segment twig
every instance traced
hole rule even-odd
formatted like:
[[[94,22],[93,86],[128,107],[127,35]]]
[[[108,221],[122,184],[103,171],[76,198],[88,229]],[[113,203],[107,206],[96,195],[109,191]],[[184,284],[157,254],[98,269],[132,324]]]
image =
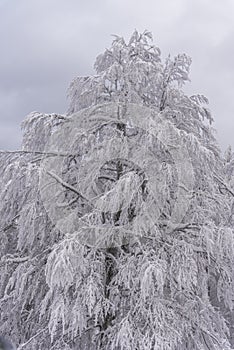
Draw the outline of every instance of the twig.
[[[32,337],[25,343],[21,344],[18,348],[18,350],[20,350],[24,348],[26,346],[33,340],[39,336],[41,334],[47,330],[47,327],[45,328],[44,329],[40,331]]]
[[[30,257],[29,256],[23,257],[14,257],[7,256],[3,257],[1,262],[5,263],[9,262],[14,263],[19,263],[28,261]]]

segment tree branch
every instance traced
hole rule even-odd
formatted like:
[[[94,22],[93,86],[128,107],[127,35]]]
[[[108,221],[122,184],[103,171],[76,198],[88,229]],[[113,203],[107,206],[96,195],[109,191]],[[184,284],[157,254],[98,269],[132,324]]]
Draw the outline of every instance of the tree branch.
[[[34,151],[28,151],[24,150],[8,151],[0,150],[0,154],[33,154],[38,155],[55,156],[67,157],[70,156],[79,156],[79,154],[64,153],[56,152],[52,152]]]
[[[19,350],[23,349],[25,346],[26,346],[33,340],[43,333],[47,330],[47,327],[37,333],[26,342],[20,345],[18,349]]]
[[[218,176],[214,175],[214,179],[216,179],[220,184],[224,186],[227,191],[234,197],[234,193],[224,181],[223,183],[223,179],[222,181]]]
[[[47,171],[48,176],[49,175],[62,185],[64,187],[70,190],[74,193],[76,194],[82,199],[86,202],[93,207],[93,205],[90,201],[89,199],[88,199],[84,196],[73,186],[69,184],[63,180],[57,175],[50,171]]]

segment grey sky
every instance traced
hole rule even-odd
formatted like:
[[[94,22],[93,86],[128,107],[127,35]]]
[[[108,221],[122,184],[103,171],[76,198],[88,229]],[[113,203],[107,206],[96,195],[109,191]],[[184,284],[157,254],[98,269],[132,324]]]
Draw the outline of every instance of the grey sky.
[[[30,111],[65,113],[67,107],[66,90],[72,78],[78,75],[91,74],[95,57],[112,43],[111,33],[129,37],[135,28],[140,31],[147,29],[153,33],[155,44],[161,48],[164,57],[168,54],[187,53],[192,57],[191,82],[186,88],[189,93],[204,93],[209,99],[212,112],[216,121],[215,126],[218,132],[218,138],[223,148],[230,144],[234,147],[234,42],[234,0],[119,0],[0,0],[0,149],[13,149],[20,148],[21,136],[20,123]]]

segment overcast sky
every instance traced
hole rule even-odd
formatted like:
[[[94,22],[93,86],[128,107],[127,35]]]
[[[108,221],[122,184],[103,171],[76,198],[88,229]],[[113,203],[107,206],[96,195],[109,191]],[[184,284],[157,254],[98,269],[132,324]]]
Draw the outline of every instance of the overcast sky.
[[[0,0],[0,149],[19,149],[21,140],[20,124],[26,115],[31,111],[63,113],[67,110],[66,90],[72,78],[78,75],[92,74],[95,57],[111,44],[112,39],[111,34],[116,34],[127,37],[136,29],[140,31],[147,29],[153,33],[155,44],[160,47],[164,58],[168,54],[186,53],[192,57],[191,82],[186,89],[190,93],[203,93],[209,98],[211,110],[216,121],[217,136],[223,148],[231,144],[234,148],[234,0],[91,0]]]

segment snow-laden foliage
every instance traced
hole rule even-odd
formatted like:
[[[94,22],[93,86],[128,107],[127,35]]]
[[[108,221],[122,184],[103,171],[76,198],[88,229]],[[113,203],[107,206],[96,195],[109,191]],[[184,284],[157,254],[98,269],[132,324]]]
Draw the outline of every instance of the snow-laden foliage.
[[[181,90],[188,78],[191,59],[183,54],[162,62],[159,49],[152,44],[150,32],[139,33],[135,31],[129,41],[116,37],[111,47],[98,57],[95,63],[96,76],[75,78],[69,89],[70,103],[68,116],[33,113],[23,123],[24,134],[22,151],[0,153],[0,252],[0,332],[12,338],[20,349],[81,350],[232,350],[234,284],[233,187],[233,156],[230,149],[223,159],[211,129],[212,117],[207,107],[208,100],[202,95],[188,96]]]

